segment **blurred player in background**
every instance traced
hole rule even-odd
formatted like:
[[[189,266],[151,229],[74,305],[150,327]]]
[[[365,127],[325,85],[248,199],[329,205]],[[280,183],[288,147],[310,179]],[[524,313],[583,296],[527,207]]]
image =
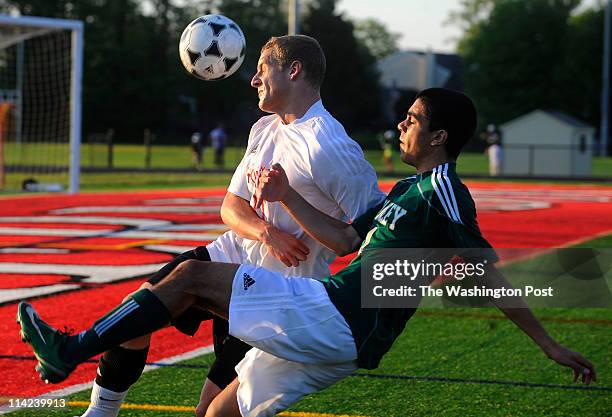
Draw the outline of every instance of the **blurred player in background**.
[[[383,152],[383,162],[387,171],[387,172],[394,172],[393,161],[393,154],[394,140],[397,136],[395,131],[388,129],[383,132],[379,137],[379,143]]]
[[[190,139],[192,154],[192,164],[193,168],[200,170],[202,168],[202,164],[204,148],[204,138],[202,134],[198,131],[192,133]]]
[[[490,176],[499,176],[502,172],[503,151],[501,144],[501,138],[499,132],[494,124],[488,124],[486,132],[483,133],[483,137],[487,145],[485,152],[487,154],[489,163],[489,172]]]
[[[216,128],[212,130],[209,134],[210,143],[214,151],[214,162],[217,168],[222,168],[224,165],[224,154],[227,141],[227,135],[224,129],[224,123],[219,123]]]
[[[149,288],[162,280],[183,261],[192,259],[207,261],[242,263],[262,266],[285,275],[302,275],[322,278],[329,275],[329,266],[335,257],[334,253],[306,234],[278,202],[267,204],[255,211],[252,199],[262,172],[276,162],[281,162],[298,190],[312,204],[330,216],[345,221],[356,218],[368,209],[381,202],[385,195],[378,189],[375,173],[358,144],[349,138],[341,124],[324,108],[319,94],[325,71],[325,56],[317,41],[307,36],[282,36],[270,40],[262,49],[256,73],[250,82],[257,90],[260,109],[270,115],[261,118],[251,128],[246,152],[231,181],[221,209],[221,218],[232,229],[211,243],[180,255],[154,275],[140,288]],[[145,336],[107,351],[101,358],[91,397],[91,404],[83,417],[115,417],[129,387],[140,377],[147,357],[150,336]],[[205,382],[196,414],[202,417],[213,398],[236,377],[234,367],[251,347],[228,335],[227,320],[216,319],[212,322],[216,359]],[[184,333],[193,336],[202,320],[211,318],[210,314],[197,309],[190,309],[173,320],[173,325]]]

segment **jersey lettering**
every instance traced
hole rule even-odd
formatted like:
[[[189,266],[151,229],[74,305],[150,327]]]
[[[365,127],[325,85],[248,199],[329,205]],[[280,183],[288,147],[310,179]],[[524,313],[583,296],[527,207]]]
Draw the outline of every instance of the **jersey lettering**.
[[[391,230],[395,230],[395,225],[398,220],[402,217],[407,214],[407,210],[396,204],[391,201],[387,201],[384,206],[377,215],[374,220],[380,223],[381,225],[386,226]],[[388,224],[389,220],[391,220],[391,224]]]
[[[261,166],[259,169],[255,169],[249,168],[246,174],[247,183],[253,187],[255,189],[258,187],[260,178],[262,173],[265,168],[265,167]]]
[[[390,230],[394,230],[396,222],[402,217],[407,214],[407,210],[397,205],[395,205],[393,215],[393,220],[389,227]]]
[[[247,184],[251,186],[253,190],[251,198],[250,204],[254,209],[255,203],[253,197],[255,191],[259,185],[260,178],[263,171],[266,168],[262,166],[258,169],[249,168],[246,174]],[[267,202],[263,200],[261,208],[261,215],[257,214],[264,220],[267,221],[265,213],[266,207]]]
[[[383,225],[386,226],[386,217],[388,213],[388,212],[394,203],[388,200],[387,200],[384,205],[383,207],[378,213],[374,219],[374,221],[378,222]]]

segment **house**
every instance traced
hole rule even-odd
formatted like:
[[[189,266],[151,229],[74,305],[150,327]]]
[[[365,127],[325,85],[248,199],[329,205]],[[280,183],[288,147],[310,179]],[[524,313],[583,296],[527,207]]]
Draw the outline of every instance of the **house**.
[[[594,136],[595,128],[567,114],[556,111],[535,110],[499,126],[503,147],[503,155],[502,174],[516,176],[573,177],[590,176],[594,142]]]
[[[462,90],[461,74],[462,60],[458,55],[435,53],[431,51],[401,51],[384,58],[376,63],[377,70],[380,75],[380,82],[385,91],[385,107],[384,112],[389,123],[393,125],[405,117],[406,103],[411,101],[419,91],[429,87],[443,87],[458,90]],[[404,106],[396,109],[397,105]]]

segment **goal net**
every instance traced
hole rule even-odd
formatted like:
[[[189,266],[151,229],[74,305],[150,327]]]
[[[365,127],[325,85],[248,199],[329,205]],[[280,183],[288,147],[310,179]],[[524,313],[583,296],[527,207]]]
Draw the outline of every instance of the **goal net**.
[[[40,191],[60,191],[79,192],[79,179],[81,120],[81,88],[83,33],[82,22],[69,20],[31,17],[15,17],[0,15],[0,190],[12,192],[17,190]]]

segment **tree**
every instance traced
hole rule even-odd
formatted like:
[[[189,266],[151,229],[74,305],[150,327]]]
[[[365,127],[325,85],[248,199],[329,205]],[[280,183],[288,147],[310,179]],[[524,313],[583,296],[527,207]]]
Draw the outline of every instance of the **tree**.
[[[462,0],[461,10],[453,13],[450,20],[466,30],[459,44],[459,50],[465,60],[466,67],[465,80],[466,89],[476,100],[484,123],[501,123],[536,108],[561,110],[585,121],[594,126],[599,126],[602,79],[603,21],[604,17],[603,3],[599,2],[598,6],[576,13],[580,0]]]
[[[74,17],[75,3],[78,3],[78,0],[59,0],[55,1],[41,0],[0,0],[0,10],[8,11],[12,8],[16,9],[23,15],[27,15],[62,18],[69,18]]]
[[[572,17],[569,23],[569,35],[567,41],[558,46],[563,49],[563,60],[561,64],[556,70],[554,82],[558,86],[553,93],[553,98],[559,105],[559,109],[590,123],[594,126],[599,126],[601,105],[603,33],[604,17],[603,9],[591,9]]]
[[[391,32],[379,21],[373,18],[362,19],[355,22],[355,37],[360,44],[367,49],[376,60],[379,60],[398,51],[398,41],[401,35],[395,32]]]
[[[578,0],[534,0],[528,1],[498,0],[491,2],[476,1],[482,7],[493,5],[489,16],[471,25],[459,44],[459,50],[466,62],[465,87],[478,103],[482,117],[488,122],[501,123],[537,108],[558,108],[557,73],[565,61],[563,44],[570,39],[569,21],[571,12],[579,4]]]
[[[487,19],[490,14],[492,9],[496,2],[496,0],[460,0],[460,8],[457,10],[451,11],[447,22],[456,25],[465,32],[468,32],[478,27],[481,22]]]
[[[315,37],[320,43],[326,55],[327,63],[327,71],[324,83],[322,87],[322,96],[325,104],[336,117],[346,125],[348,130],[374,128],[381,118],[380,91],[378,80],[378,75],[374,67],[375,59],[366,48],[361,48],[354,34],[354,28],[353,24],[335,11],[335,0],[312,0],[304,14],[303,25],[303,33]]]

